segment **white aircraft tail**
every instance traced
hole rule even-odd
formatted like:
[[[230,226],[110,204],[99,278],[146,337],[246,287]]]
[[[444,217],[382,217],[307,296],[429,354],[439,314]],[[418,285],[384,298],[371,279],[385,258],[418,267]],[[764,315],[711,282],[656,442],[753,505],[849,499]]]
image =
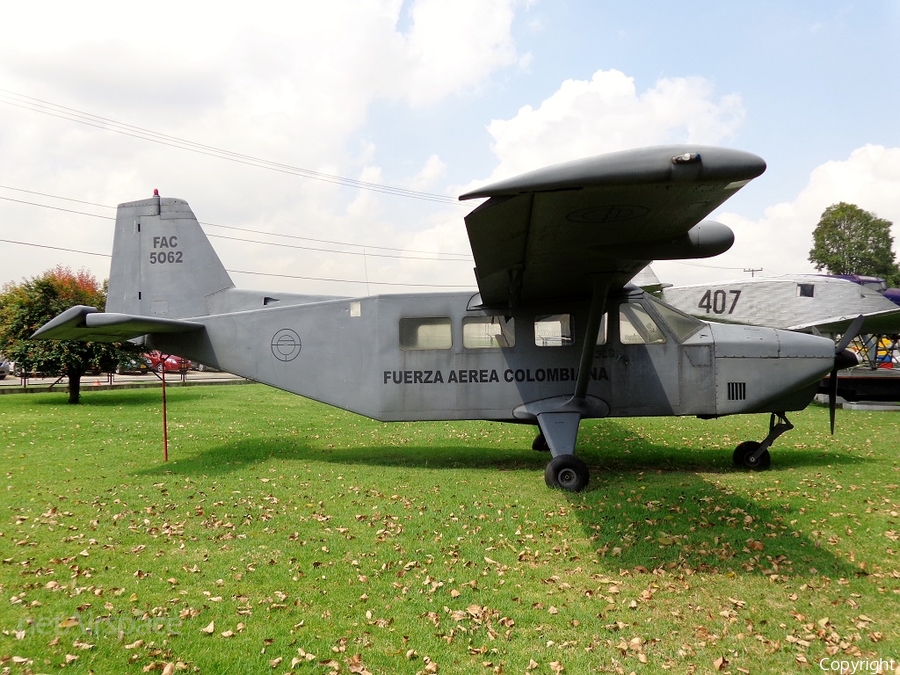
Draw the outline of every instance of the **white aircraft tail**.
[[[208,315],[213,297],[235,286],[186,201],[172,198],[162,198],[156,195],[150,199],[119,204],[117,213],[106,312],[175,319]]]

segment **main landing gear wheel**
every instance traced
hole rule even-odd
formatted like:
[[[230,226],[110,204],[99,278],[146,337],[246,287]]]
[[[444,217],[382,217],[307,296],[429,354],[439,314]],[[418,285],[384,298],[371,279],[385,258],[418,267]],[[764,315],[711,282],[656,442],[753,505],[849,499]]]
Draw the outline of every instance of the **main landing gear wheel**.
[[[548,443],[543,433],[539,433],[535,438],[532,444],[532,449],[536,451],[545,452],[549,452],[550,448]]]
[[[733,461],[736,466],[754,470],[764,470],[769,469],[771,462],[771,456],[767,448],[756,460],[752,459],[762,443],[755,441],[745,441],[737,446],[733,455]]]
[[[586,488],[589,482],[589,471],[587,465],[575,455],[558,455],[549,462],[545,470],[545,481],[548,487],[561,489],[572,492],[579,492]]]

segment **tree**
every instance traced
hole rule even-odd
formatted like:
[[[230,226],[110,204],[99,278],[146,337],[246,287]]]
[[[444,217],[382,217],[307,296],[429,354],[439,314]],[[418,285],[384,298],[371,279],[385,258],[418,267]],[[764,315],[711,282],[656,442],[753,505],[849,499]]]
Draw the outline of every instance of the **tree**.
[[[900,272],[892,251],[893,239],[890,230],[892,223],[854,205],[842,202],[829,206],[823,213],[813,233],[814,244],[809,254],[809,259],[819,271],[824,269],[830,274],[852,274],[873,276],[885,279],[891,287],[900,284]]]
[[[75,273],[69,267],[59,266],[20,284],[5,284],[0,292],[0,352],[13,361],[24,371],[36,371],[65,374],[69,379],[69,403],[78,403],[80,399],[81,377],[89,370],[112,371],[120,360],[139,351],[132,345],[125,346],[106,343],[85,343],[77,341],[31,340],[30,336],[43,324],[74,305],[88,305],[104,310],[106,302],[105,284],[101,286],[89,272],[82,270]]]

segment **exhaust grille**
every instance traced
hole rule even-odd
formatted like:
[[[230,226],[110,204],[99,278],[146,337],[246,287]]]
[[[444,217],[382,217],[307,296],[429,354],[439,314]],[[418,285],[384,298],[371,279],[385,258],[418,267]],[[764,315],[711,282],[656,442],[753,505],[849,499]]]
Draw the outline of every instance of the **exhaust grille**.
[[[746,382],[729,382],[727,385],[727,399],[733,401],[739,401],[746,400]]]

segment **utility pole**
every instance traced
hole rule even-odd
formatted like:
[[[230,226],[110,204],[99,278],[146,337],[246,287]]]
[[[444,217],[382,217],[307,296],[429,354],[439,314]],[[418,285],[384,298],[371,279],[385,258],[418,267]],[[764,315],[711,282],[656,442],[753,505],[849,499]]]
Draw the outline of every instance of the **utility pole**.
[[[751,277],[755,277],[755,273],[763,271],[763,268],[745,268],[742,270],[746,273],[750,273]]]

